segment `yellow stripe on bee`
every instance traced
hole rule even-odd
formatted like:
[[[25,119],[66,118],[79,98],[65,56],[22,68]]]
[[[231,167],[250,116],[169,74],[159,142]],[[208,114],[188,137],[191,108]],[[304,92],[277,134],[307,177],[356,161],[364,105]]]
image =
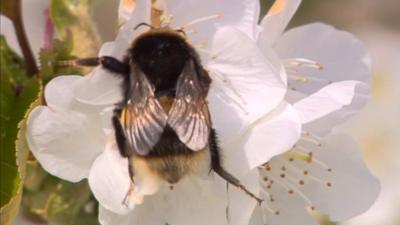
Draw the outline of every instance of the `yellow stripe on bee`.
[[[131,113],[129,108],[127,107],[126,107],[122,110],[120,120],[123,125],[125,128],[130,127],[131,127],[131,126],[133,122],[134,117],[133,113]]]
[[[168,113],[170,109],[171,108],[174,101],[174,98],[166,97],[167,96],[163,96],[158,99],[160,100],[158,100],[164,111],[164,112]]]

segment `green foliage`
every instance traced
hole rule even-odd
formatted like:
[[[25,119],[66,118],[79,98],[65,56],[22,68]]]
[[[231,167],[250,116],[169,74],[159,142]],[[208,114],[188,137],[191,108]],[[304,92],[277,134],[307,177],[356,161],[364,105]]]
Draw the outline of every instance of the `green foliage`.
[[[40,91],[40,87],[39,80],[35,78],[28,78],[25,73],[25,64],[20,57],[10,50],[3,36],[0,36],[0,57],[1,71],[0,112],[0,120],[1,124],[0,137],[0,173],[1,171],[0,196],[2,224],[6,224],[10,223],[15,214],[18,210],[22,191],[22,183],[25,172],[25,162],[28,154],[28,150],[25,138],[24,132],[18,133],[19,128],[24,126],[24,123],[20,123],[32,102],[37,99]]]
[[[89,12],[90,10],[91,0],[83,0],[79,1],[73,0],[51,0],[50,13],[55,28],[57,33],[64,38],[69,35],[68,32],[71,32],[73,35],[73,43],[74,43],[80,46],[74,46],[72,53],[80,57],[91,57],[96,55],[100,47],[101,42],[94,22],[91,17]]]
[[[46,84],[52,79],[57,76],[62,75],[75,74],[81,74],[81,71],[79,69],[72,67],[64,67],[57,65],[57,61],[58,62],[65,60],[69,60],[75,58],[72,56],[73,44],[73,38],[71,33],[67,31],[67,34],[62,41],[60,38],[53,41],[52,48],[46,49],[42,49],[39,54],[40,63],[41,67],[40,73],[40,77],[44,84]]]
[[[76,184],[64,181],[49,175],[42,169],[38,163],[32,162],[28,164],[30,173],[27,176],[23,201],[22,205],[25,212],[26,213],[37,220],[47,221],[53,224],[74,225],[94,225],[98,224],[97,219],[97,202],[92,197],[87,182],[83,181]],[[38,178],[39,182],[35,179],[31,178]]]

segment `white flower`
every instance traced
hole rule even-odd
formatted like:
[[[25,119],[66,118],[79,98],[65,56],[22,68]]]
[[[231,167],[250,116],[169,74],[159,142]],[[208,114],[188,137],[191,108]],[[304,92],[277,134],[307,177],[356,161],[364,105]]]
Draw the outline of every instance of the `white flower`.
[[[146,176],[142,176],[140,180],[135,180],[135,194],[132,200],[129,208],[124,205],[123,201],[130,187],[127,159],[120,156],[109,130],[111,118],[109,108],[121,100],[120,79],[111,75],[99,67],[86,77],[74,76],[63,76],[53,79],[45,89],[46,106],[37,107],[29,116],[27,138],[33,153],[45,169],[54,175],[73,182],[88,178],[91,189],[101,205],[99,219],[102,224],[167,224],[174,225],[184,224],[201,225],[247,224],[255,207],[256,201],[231,185],[227,190],[226,182],[209,171],[209,166],[205,165],[206,173],[185,178],[171,190]],[[259,12],[259,0],[223,0],[216,2],[212,0],[202,1],[170,1],[165,2],[164,9],[167,17],[173,15],[171,27],[185,27],[189,40],[201,55],[203,66],[208,70],[213,81],[208,98],[212,120],[220,140],[225,169],[237,177],[251,191],[258,193],[258,167],[276,155],[290,149],[300,136],[300,120],[292,106],[283,101],[286,91],[285,83],[279,78],[286,76],[282,66],[273,59],[273,54],[263,53],[256,45],[255,41],[259,31],[257,24]],[[126,19],[115,41],[103,45],[100,55],[110,55],[121,58],[132,41],[143,29],[133,30],[138,23],[150,21],[150,1],[136,1],[133,12],[128,19],[126,12],[131,10],[120,6],[121,17]]]
[[[277,0],[261,23],[264,30],[260,35],[258,42],[260,47],[268,52],[272,47],[285,64],[288,77],[281,77],[283,81],[287,82],[291,90],[287,94],[286,99],[293,104],[303,124],[303,136],[290,152],[277,156],[260,168],[260,184],[263,189],[263,197],[270,200],[264,202],[263,206],[254,212],[251,224],[292,225],[308,225],[316,223],[310,215],[311,210],[326,213],[332,220],[339,221],[345,220],[355,216],[367,210],[376,199],[380,189],[379,181],[370,174],[354,142],[348,136],[331,133],[333,127],[341,123],[364,105],[367,99],[370,74],[368,55],[363,46],[352,35],[323,24],[312,24],[293,29],[283,33],[285,28],[301,1],[297,0]]]

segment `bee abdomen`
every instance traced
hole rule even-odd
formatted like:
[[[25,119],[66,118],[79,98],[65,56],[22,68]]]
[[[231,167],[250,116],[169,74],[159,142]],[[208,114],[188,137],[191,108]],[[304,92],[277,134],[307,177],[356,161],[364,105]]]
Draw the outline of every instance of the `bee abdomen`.
[[[206,149],[198,151],[193,151],[180,141],[173,130],[167,125],[162,136],[160,140],[153,148],[148,155],[139,157],[144,160],[149,170],[158,175],[162,179],[171,184],[174,184],[180,181],[184,177],[190,174],[195,173],[198,171],[200,163],[205,159]]]

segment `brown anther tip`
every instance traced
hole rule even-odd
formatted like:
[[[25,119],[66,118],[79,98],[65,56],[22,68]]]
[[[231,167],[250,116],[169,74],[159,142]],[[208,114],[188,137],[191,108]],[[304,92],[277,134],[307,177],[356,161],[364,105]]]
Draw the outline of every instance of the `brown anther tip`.
[[[306,169],[303,173],[304,175],[308,175],[309,173]]]
[[[328,172],[332,172],[333,171],[330,167],[328,170]]]
[[[304,185],[306,183],[302,180],[300,180],[299,183],[300,185]]]
[[[286,175],[284,173],[280,175],[281,178],[285,178]]]
[[[276,210],[275,215],[280,215],[280,213],[281,212],[277,211]]]
[[[292,162],[294,161],[294,158],[289,158],[289,161]]]
[[[316,207],[312,206],[311,205],[310,210],[314,211],[316,209],[314,208]]]
[[[289,190],[288,193],[290,194],[294,194],[294,191],[293,190]]]
[[[268,181],[268,177],[264,177],[263,179],[266,183]]]
[[[174,186],[172,185],[170,185],[169,188],[171,191],[174,190]]]
[[[328,187],[332,187],[332,183],[331,182],[327,182],[327,184],[326,184]]]
[[[286,171],[286,167],[284,166],[282,166],[281,170],[284,171]]]

